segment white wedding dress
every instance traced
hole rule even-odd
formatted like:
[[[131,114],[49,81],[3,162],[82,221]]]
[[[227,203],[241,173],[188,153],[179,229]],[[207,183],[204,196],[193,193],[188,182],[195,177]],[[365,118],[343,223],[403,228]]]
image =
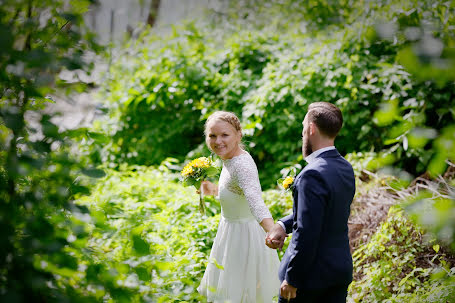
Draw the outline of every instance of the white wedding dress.
[[[262,198],[261,187],[259,181],[257,168],[250,154],[246,152],[231,159],[223,161],[223,167],[219,181],[219,198],[221,205],[221,217],[218,229],[212,248],[205,273],[198,290],[201,294],[207,297],[207,302],[258,303],[271,303],[273,297],[278,295],[280,285],[278,277],[279,258],[276,251],[267,247],[265,243],[265,232],[259,224],[263,219],[272,217]]]

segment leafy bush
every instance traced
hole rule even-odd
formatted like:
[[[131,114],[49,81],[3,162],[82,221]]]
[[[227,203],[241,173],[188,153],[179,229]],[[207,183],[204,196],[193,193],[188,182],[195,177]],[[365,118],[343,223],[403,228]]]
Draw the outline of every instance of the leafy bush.
[[[383,151],[390,156],[389,162],[415,175],[423,173],[434,158],[439,158],[438,165],[444,165],[444,159],[453,156],[434,142],[439,133],[448,133],[454,113],[453,82],[450,78],[422,80],[407,63],[403,54],[411,47],[425,43],[426,35],[440,41],[445,53],[426,58],[434,63],[439,59],[446,60],[451,69],[451,47],[453,36],[448,28],[453,22],[453,8],[442,1],[421,6],[410,0],[402,3],[395,2],[355,3],[324,1],[273,1],[255,13],[246,3],[244,20],[231,14],[214,19],[215,23],[197,22],[178,28],[164,40],[152,32],[145,32],[138,41],[132,42],[115,65],[101,95],[110,111],[106,120],[97,122],[93,130],[104,135],[107,140],[91,146],[88,152],[97,163],[109,161],[114,166],[122,162],[147,165],[158,164],[168,156],[183,160],[186,155],[202,155],[209,152],[203,144],[203,123],[210,113],[219,109],[234,111],[242,118],[246,145],[258,164],[261,180],[265,188],[273,187],[281,169],[289,167],[302,160],[300,146],[301,124],[309,104],[316,101],[327,101],[337,104],[343,112],[345,124],[336,143],[342,154],[376,152],[380,157]],[[378,25],[379,19],[398,20],[398,25],[391,24]],[[411,30],[417,33],[412,41],[405,35]],[[426,29],[428,23],[433,23],[436,29]],[[240,9],[235,3],[231,9]],[[97,143],[96,135],[90,139]],[[254,8],[254,1],[247,1]],[[309,17],[303,23],[302,16]],[[322,26],[327,21],[330,25]]]
[[[198,210],[198,197],[193,188],[186,188],[175,181],[176,176],[151,168],[138,166],[132,167],[122,166],[119,171],[109,171],[105,179],[97,184],[92,195],[80,198],[77,203],[88,207],[94,219],[90,221],[89,238],[87,248],[98,262],[96,266],[88,269],[87,272],[94,272],[93,277],[87,282],[96,285],[98,279],[102,279],[102,272],[115,271],[115,282],[124,287],[124,296],[129,298],[130,302],[147,301],[172,302],[177,300],[194,301],[201,299],[195,290],[203,274],[207,257],[214,239],[219,218],[219,206],[212,200],[207,198],[207,216],[201,216]]]
[[[91,64],[84,56],[88,51],[95,52],[101,49],[94,41],[93,35],[84,29],[82,13],[88,9],[90,1],[27,1],[15,1],[5,0],[0,2],[0,211],[0,302],[81,302],[92,302],[96,299],[90,295],[85,296],[77,284],[59,284],[58,277],[67,276],[79,268],[77,260],[68,250],[73,242],[79,243],[84,241],[83,225],[73,222],[69,217],[72,212],[82,212],[72,202],[75,194],[88,193],[88,188],[76,180],[77,176],[83,173],[95,175],[101,172],[85,167],[69,154],[76,131],[61,131],[53,122],[53,115],[43,113],[42,109],[52,100],[48,96],[64,89],[85,90],[86,84],[76,80],[71,83],[62,80],[58,75],[65,72],[90,72]]]
[[[389,211],[388,219],[382,224],[370,241],[357,249],[353,254],[354,264],[354,281],[349,288],[349,295],[354,302],[446,302],[440,299],[445,297],[451,302],[455,297],[455,281],[454,277],[455,269],[455,264],[450,264],[450,260],[437,243],[431,245],[423,239],[424,232],[421,227],[413,224],[404,214],[400,207],[394,206]],[[434,301],[435,296],[439,299]],[[426,297],[426,301],[422,298]]]
[[[406,199],[405,210],[412,220],[426,229],[428,233],[455,251],[455,179],[446,181],[442,177],[434,181],[428,181],[424,182],[420,181],[422,185],[419,191],[416,190],[414,195]]]

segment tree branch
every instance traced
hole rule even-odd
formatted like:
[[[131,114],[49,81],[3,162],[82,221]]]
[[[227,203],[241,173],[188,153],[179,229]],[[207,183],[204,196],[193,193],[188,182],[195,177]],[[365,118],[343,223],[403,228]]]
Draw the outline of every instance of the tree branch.
[[[31,32],[28,32],[25,44],[25,50],[31,51]],[[27,12],[27,18],[28,20],[31,19],[32,15],[32,4],[33,0],[29,0]]]
[[[47,41],[42,44],[43,47],[47,45],[57,34],[58,33],[64,29],[62,28],[65,28],[70,22],[68,19],[67,22],[63,25],[59,28],[61,29],[57,29]]]

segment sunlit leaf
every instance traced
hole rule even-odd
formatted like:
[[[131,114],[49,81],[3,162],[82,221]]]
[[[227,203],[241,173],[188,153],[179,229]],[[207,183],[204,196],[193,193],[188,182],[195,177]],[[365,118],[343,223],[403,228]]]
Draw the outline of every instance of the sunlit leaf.
[[[441,245],[436,244],[434,246],[433,244],[433,249],[437,254],[439,252],[440,246]]]
[[[375,111],[374,117],[376,124],[380,126],[385,126],[390,124],[395,121],[398,116],[399,111],[398,108],[398,100],[394,99],[387,102],[383,103],[382,103],[380,108],[376,113]]]

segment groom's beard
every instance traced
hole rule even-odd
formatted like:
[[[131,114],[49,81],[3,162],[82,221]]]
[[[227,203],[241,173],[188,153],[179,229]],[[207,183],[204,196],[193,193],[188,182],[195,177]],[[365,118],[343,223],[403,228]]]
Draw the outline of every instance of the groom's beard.
[[[313,149],[308,137],[303,142],[303,147],[302,145],[303,154],[304,158],[305,158],[311,154],[312,152],[313,154]]]

